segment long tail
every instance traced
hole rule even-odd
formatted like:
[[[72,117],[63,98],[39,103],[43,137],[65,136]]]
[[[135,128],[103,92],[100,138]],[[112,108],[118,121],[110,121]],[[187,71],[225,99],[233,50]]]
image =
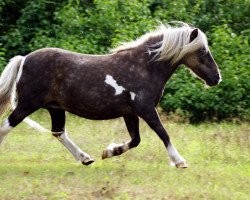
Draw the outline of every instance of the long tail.
[[[15,57],[11,59],[7,66],[5,68],[0,77],[0,117],[2,116],[7,109],[12,105],[12,109],[15,109],[16,105],[16,84],[19,80],[21,76],[23,66],[25,59],[25,57],[21,56],[15,56]],[[42,132],[50,132],[34,121],[28,118],[25,118],[24,121],[26,123],[32,127]]]
[[[21,64],[21,62],[24,57],[22,56],[17,56],[13,58],[12,58],[9,63],[5,68],[1,75],[0,80],[0,116],[2,116],[6,110],[10,107],[11,103],[15,101],[15,89],[16,83],[15,85],[17,75]]]

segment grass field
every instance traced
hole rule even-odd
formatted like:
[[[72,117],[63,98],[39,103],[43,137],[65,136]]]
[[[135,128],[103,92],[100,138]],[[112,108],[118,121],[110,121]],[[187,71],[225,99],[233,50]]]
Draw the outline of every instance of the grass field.
[[[107,121],[91,121],[68,115],[66,127],[70,138],[83,150],[95,158],[96,162],[88,167],[76,162],[70,153],[54,138],[48,134],[42,134],[22,123],[11,132],[0,147],[0,199],[33,199],[116,199],[170,199],[174,200],[221,199],[246,200],[250,199],[250,164],[249,155],[250,128],[249,123],[208,123],[197,125],[192,125],[185,123],[176,123],[163,119],[164,125],[167,129],[175,145],[190,166],[186,169],[177,169],[168,165],[168,158],[163,144],[152,130],[141,120],[140,127],[142,142],[138,147],[120,156],[105,160],[101,160],[102,151],[112,142],[117,143],[127,141],[129,137],[122,119]],[[50,128],[50,120],[47,112],[39,112],[30,117],[40,122],[45,128]]]

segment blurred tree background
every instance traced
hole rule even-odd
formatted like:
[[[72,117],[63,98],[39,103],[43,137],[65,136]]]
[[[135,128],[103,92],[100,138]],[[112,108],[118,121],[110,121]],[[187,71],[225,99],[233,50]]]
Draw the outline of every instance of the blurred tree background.
[[[8,60],[15,55],[25,55],[34,50],[45,47],[58,47],[83,53],[100,54],[108,53],[110,49],[121,42],[133,40],[150,30],[155,29],[160,22],[165,23],[178,20],[183,21],[198,27],[206,33],[212,53],[222,72],[223,81],[216,88],[205,89],[203,83],[191,76],[186,67],[181,67],[167,84],[161,103],[162,109],[168,113],[174,113],[186,118],[193,122],[208,120],[234,119],[245,120],[250,120],[250,68],[250,50],[249,46],[250,32],[250,4],[249,0],[150,0],[1,0],[0,5],[0,71],[2,71]]]

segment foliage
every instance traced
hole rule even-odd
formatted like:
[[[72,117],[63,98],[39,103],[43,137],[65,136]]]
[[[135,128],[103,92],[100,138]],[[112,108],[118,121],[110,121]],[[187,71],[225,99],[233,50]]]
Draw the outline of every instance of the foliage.
[[[6,64],[5,59],[5,49],[4,48],[0,48],[0,66],[4,66]],[[0,67],[0,69],[1,69],[1,68]]]
[[[234,117],[249,118],[249,84],[247,80],[249,76],[249,48],[250,32],[249,25],[250,17],[249,13],[250,5],[247,0],[215,0],[211,1],[193,0],[136,0],[132,1],[124,0],[18,0],[1,0],[0,5],[0,70],[2,70],[8,59],[19,54],[24,55],[30,52],[43,47],[58,47],[79,52],[96,54],[107,53],[109,49],[122,42],[134,39],[157,26],[159,20],[164,23],[176,20],[184,21],[195,25],[205,32],[208,37],[214,57],[222,71],[223,81],[217,88],[203,89],[202,83],[193,79],[184,69],[180,69],[167,85],[161,105],[166,112],[178,112],[194,121],[214,118],[221,119]]]
[[[138,1],[110,1],[107,0],[103,1],[95,1],[95,4],[89,5],[88,6],[84,5],[80,6],[82,4],[78,1],[72,1],[61,9],[60,11],[56,12],[54,17],[60,23],[52,26],[52,31],[56,38],[51,37],[49,33],[41,30],[31,42],[31,48],[37,49],[46,46],[56,46],[80,52],[89,53],[106,53],[111,46],[123,40],[130,40],[142,34],[150,26],[149,19],[143,16],[148,16],[149,11],[148,11],[146,6]],[[73,7],[73,4],[78,6]]]
[[[0,41],[4,44],[4,48],[8,50],[6,53],[7,57],[9,58],[19,54],[25,54],[31,51],[29,42],[30,43],[35,36],[38,31],[43,30],[47,33],[49,33],[53,36],[50,30],[50,25],[54,23],[53,16],[55,11],[65,4],[60,0],[51,1],[47,0],[42,0],[36,1],[28,0],[30,1],[19,0],[20,2],[18,7],[19,15],[15,15],[12,20],[16,20],[11,24],[7,24],[12,22],[6,16],[9,9],[11,13],[16,13],[16,9],[12,8],[16,6],[16,2],[11,0],[7,0],[7,3],[3,10],[1,14],[5,22],[2,27],[5,31],[1,34]],[[25,6],[20,6],[20,4]]]

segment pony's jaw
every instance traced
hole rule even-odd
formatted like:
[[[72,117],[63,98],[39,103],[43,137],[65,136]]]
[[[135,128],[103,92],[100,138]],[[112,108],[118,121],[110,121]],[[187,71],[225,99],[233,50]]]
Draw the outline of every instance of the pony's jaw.
[[[191,74],[195,74],[195,76],[202,80],[207,86],[212,87],[217,85],[222,81],[221,77],[220,72],[217,72],[217,71],[212,74],[206,75],[205,76],[202,72],[202,74],[192,71],[193,73]]]
[[[183,60],[183,64],[185,64],[190,70],[192,74],[200,79],[205,82],[206,85],[211,87],[217,85],[222,81],[220,71],[217,65],[209,52],[201,56],[197,56],[198,53],[196,52],[197,53],[190,54],[186,56]]]

